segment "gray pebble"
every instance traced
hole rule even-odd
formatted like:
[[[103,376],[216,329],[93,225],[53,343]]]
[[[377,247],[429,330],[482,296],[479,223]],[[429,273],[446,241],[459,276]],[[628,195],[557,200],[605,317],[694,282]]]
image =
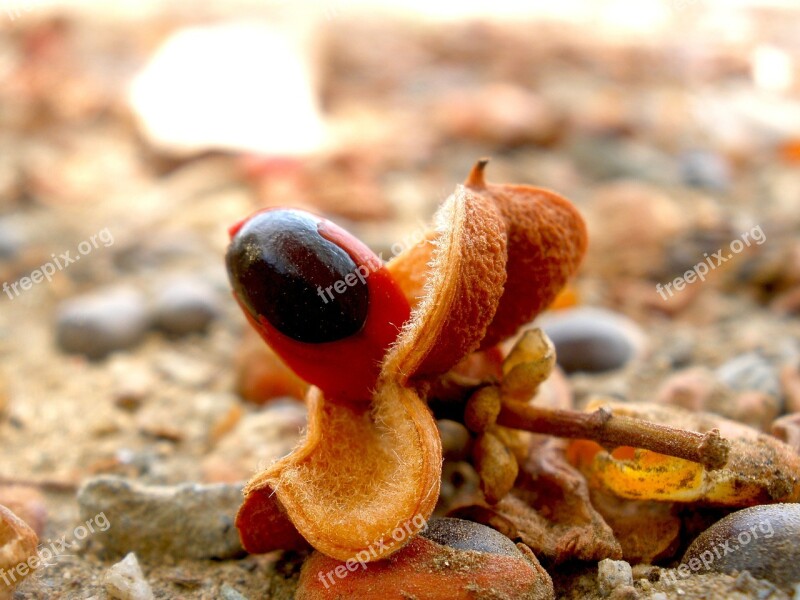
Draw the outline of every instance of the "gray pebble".
[[[541,327],[550,338],[556,349],[557,363],[568,373],[580,372],[597,373],[619,369],[629,362],[636,354],[643,351],[645,344],[645,335],[633,321],[619,314],[603,309],[587,307],[561,311],[541,321]]]
[[[64,352],[84,354],[91,359],[101,359],[113,351],[128,349],[136,345],[144,337],[149,321],[144,298],[138,291],[127,288],[116,288],[66,300],[57,310],[56,325],[57,344]]]
[[[604,597],[609,597],[615,589],[634,585],[633,584],[632,568],[628,562],[609,559],[603,559],[598,564],[597,581],[600,594]]]
[[[154,302],[154,322],[157,327],[170,334],[181,335],[205,331],[209,325],[220,313],[219,299],[215,290],[204,281],[197,279],[180,279],[167,284],[161,291]]]
[[[789,591],[793,585],[800,582],[800,544],[800,504],[775,504],[751,507],[733,513],[717,522],[695,539],[684,555],[681,563],[694,572],[714,571],[724,573],[747,571],[754,577],[767,580]]]
[[[185,484],[174,486],[146,486],[119,477],[103,476],[88,481],[78,492],[79,511],[88,519],[103,512],[111,525],[97,540],[108,553],[119,555],[132,550],[141,556],[162,558],[168,554],[174,558],[209,559],[225,559],[235,557],[243,553],[234,519],[242,500],[242,486],[238,484]]]
[[[780,386],[778,370],[763,356],[755,352],[750,352],[736,357],[721,365],[716,371],[717,378],[726,385],[736,391],[744,391],[753,390],[760,391],[774,397],[780,397]]]
[[[679,170],[682,182],[689,186],[723,192],[729,188],[731,183],[731,168],[725,158],[714,152],[702,150],[692,150],[681,155],[679,159]]]
[[[220,589],[220,593],[222,600],[247,600],[247,598],[237,590],[231,586],[224,582]]]
[[[520,551],[508,537],[489,527],[472,521],[448,517],[430,519],[427,528],[420,534],[426,538],[439,544],[460,550],[467,550],[516,557],[521,557]]]
[[[106,573],[104,579],[105,587],[109,597],[118,600],[152,600],[154,596],[151,588],[145,578],[134,553],[128,553],[123,560],[111,567]]]
[[[23,238],[18,229],[14,227],[5,219],[0,220],[0,261],[13,260],[19,253],[23,244]]]

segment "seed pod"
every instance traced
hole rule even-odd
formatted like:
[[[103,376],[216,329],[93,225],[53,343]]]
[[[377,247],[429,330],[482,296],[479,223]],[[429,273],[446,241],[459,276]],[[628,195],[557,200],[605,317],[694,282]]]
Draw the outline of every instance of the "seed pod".
[[[484,174],[487,159],[476,162],[464,185],[473,192],[490,197],[499,209],[504,221],[508,243],[508,257],[506,265],[507,280],[495,316],[481,344],[483,348],[489,347],[514,334],[521,325],[528,322],[553,302],[570,277],[576,273],[586,251],[588,236],[584,221],[572,203],[551,191],[526,185],[490,184],[485,181]]]

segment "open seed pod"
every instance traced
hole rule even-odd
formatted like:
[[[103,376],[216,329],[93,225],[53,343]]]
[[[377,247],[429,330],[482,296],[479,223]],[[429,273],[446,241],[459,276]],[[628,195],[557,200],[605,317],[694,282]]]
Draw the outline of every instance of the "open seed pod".
[[[304,539],[325,555],[344,560],[369,550],[370,560],[377,560],[403,547],[414,535],[397,541],[389,535],[400,527],[415,534],[431,514],[438,498],[442,457],[441,442],[435,420],[420,392],[426,387],[414,385],[442,375],[480,346],[503,298],[508,256],[509,227],[492,195],[459,185],[435,215],[435,228],[421,242],[386,265],[386,270],[414,309],[382,360],[373,392],[365,399],[361,384],[348,396],[343,383],[329,386],[336,390],[335,399],[312,386],[307,396],[309,419],[307,436],[296,450],[254,477],[245,489],[246,497],[236,520],[245,549],[252,552],[299,547]],[[572,255],[581,255],[585,246],[585,229],[576,212],[578,233],[560,241],[543,236],[541,243],[567,243],[569,247],[540,248],[537,255],[571,261]],[[537,306],[544,306],[556,295],[561,284],[551,286],[539,275],[528,278],[534,287],[525,291]],[[515,321],[533,316],[529,306],[525,311],[515,310]],[[368,262],[351,254],[356,265]],[[539,222],[529,219],[526,224],[537,227]],[[340,374],[345,383],[349,373]]]

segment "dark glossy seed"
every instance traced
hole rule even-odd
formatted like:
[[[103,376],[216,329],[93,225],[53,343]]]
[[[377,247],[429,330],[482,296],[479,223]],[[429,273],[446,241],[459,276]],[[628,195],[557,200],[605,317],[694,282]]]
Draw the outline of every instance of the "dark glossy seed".
[[[515,544],[508,538],[494,529],[478,523],[461,519],[446,517],[432,518],[428,523],[427,529],[422,532],[423,536],[439,544],[451,547],[460,550],[465,550],[519,557],[520,553]]]
[[[364,325],[369,305],[369,293],[364,279],[355,277],[357,265],[343,249],[322,237],[318,231],[318,221],[312,216],[296,210],[272,210],[257,214],[242,226],[231,241],[226,257],[229,278],[235,293],[255,319],[262,315],[278,331],[295,340],[310,343],[330,342],[346,338],[358,332]]]

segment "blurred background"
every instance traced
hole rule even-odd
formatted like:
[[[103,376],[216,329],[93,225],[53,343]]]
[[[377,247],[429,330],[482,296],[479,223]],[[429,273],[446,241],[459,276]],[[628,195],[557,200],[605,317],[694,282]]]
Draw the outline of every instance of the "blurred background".
[[[590,393],[607,392],[623,398],[651,399],[660,382],[689,366],[720,369],[736,358],[745,362],[715,373],[728,383],[754,379],[776,397],[728,411],[763,428],[789,409],[777,389],[779,369],[797,365],[800,282],[800,5],[793,1],[609,0],[425,2],[421,0],[209,1],[188,2],[0,0],[0,284],[0,424],[0,483],[26,483],[42,489],[53,535],[78,514],[73,492],[98,473],[124,475],[149,483],[238,482],[291,448],[305,419],[302,404],[272,398],[301,397],[303,388],[250,333],[230,296],[223,261],[229,226],[262,206],[291,205],[326,214],[389,258],[430,216],[479,157],[490,157],[488,180],[549,187],[575,202],[589,222],[591,245],[582,273],[562,300],[562,306],[600,307],[562,335],[587,347],[622,347],[609,361],[569,366],[568,344],[560,355],[579,405]],[[656,290],[758,226],[766,241],[748,246],[708,277],[665,299]],[[77,556],[47,572],[50,592],[97,567]]]

